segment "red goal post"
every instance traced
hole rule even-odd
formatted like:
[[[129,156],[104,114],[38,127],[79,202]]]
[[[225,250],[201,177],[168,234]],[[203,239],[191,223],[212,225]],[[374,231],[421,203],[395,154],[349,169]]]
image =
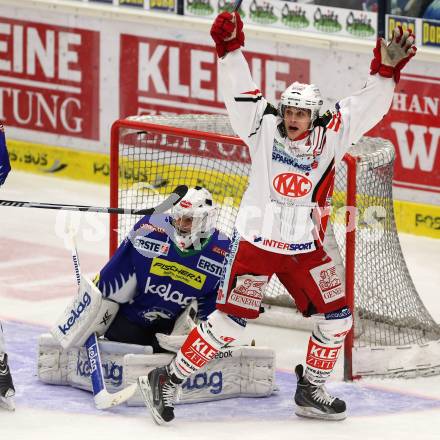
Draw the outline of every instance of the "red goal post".
[[[440,340],[440,330],[423,305],[411,281],[401,251],[394,219],[392,196],[392,172],[395,150],[387,140],[364,138],[344,159],[336,174],[331,220],[338,250],[341,256],[345,272],[346,295],[350,306],[354,312],[354,328],[346,338],[344,354],[344,375],[346,379],[369,374],[393,375],[396,371],[403,373],[407,370],[425,374],[436,372],[436,357],[423,369],[417,363],[395,367],[396,347],[411,345],[418,356],[425,356],[425,351],[418,353],[420,345]],[[214,115],[182,115],[170,116],[136,117],[118,120],[113,124],[111,134],[110,197],[111,207],[134,208],[147,208],[156,204],[179,184],[206,186],[210,190],[217,205],[221,207],[217,228],[230,235],[241,198],[246,186],[250,163],[246,145],[233,133],[226,116]],[[260,320],[275,325],[294,327],[305,319],[295,318],[293,301],[276,278],[269,284],[264,301],[277,318],[270,320],[263,314]],[[110,256],[139,217],[110,215]],[[360,220],[374,204],[381,206],[384,216],[376,222],[380,225],[379,233]],[[395,286],[391,292],[392,301],[404,301],[406,310],[397,311],[394,304],[386,302],[393,282]],[[378,350],[386,347],[386,360],[376,359]],[[375,306],[374,301],[383,305],[382,309]]]

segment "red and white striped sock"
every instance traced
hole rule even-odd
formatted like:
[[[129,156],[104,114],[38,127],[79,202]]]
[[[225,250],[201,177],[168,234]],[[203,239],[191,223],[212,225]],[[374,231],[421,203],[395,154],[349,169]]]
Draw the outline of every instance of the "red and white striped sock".
[[[324,384],[333,370],[342,347],[342,344],[334,345],[320,342],[313,334],[309,340],[306,361],[306,367],[305,376],[308,381],[315,385],[319,386]]]
[[[186,340],[169,366],[170,373],[174,374],[180,379],[184,379],[197,371],[215,357],[222,345],[220,345],[212,338],[200,330],[199,326],[196,326],[189,334]]]

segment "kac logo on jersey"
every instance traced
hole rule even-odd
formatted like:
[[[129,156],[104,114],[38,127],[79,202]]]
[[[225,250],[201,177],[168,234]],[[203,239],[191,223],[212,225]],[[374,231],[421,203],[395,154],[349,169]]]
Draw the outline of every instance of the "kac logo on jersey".
[[[295,198],[302,197],[308,194],[312,189],[312,182],[306,177],[295,173],[287,172],[277,175],[273,180],[273,186],[276,191],[280,194],[287,197]]]

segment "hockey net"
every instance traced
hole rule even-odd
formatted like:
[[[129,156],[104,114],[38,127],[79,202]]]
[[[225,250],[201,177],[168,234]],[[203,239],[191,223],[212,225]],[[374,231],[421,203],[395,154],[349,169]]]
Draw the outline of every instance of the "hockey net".
[[[393,167],[395,152],[391,142],[375,138],[363,138],[344,158],[336,173],[327,245],[333,258],[341,261],[345,273],[347,297],[354,311],[354,329],[346,339],[344,369],[346,379],[368,375],[406,376],[440,374],[440,326],[434,321],[421,300],[410,277],[401,249],[394,219],[392,188]],[[111,206],[132,209],[155,206],[178,185],[203,186],[210,190],[219,209],[217,228],[230,237],[241,198],[246,188],[250,167],[250,160],[247,148],[234,134],[227,117],[222,115],[179,115],[175,116],[138,116],[117,121],[113,124],[111,139]],[[310,321],[301,317],[289,295],[275,276],[268,286],[264,300],[266,311],[259,319],[262,323],[294,328],[310,328]],[[110,222],[110,255],[114,252],[119,244],[140,217],[125,215],[112,215]]]

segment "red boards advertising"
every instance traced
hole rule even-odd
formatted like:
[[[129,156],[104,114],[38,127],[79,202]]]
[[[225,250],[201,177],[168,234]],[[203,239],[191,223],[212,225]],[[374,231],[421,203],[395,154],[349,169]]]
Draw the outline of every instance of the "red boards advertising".
[[[395,163],[394,186],[404,188],[440,193],[440,116],[439,112],[440,90],[440,77],[436,78],[418,75],[403,74],[396,89],[390,111],[381,123],[367,134],[382,137],[390,140],[397,149],[397,158]]]
[[[5,120],[7,125],[26,129],[96,140],[99,136],[99,32],[12,19],[0,18],[0,120]]]
[[[212,45],[204,45],[171,40],[166,40],[122,34],[121,39],[120,64],[120,117],[138,114],[220,113],[226,113],[217,78],[217,56]],[[276,104],[282,92],[292,81],[309,82],[310,72],[310,61],[306,60],[246,51],[245,56],[249,64],[254,80],[270,103]]]

